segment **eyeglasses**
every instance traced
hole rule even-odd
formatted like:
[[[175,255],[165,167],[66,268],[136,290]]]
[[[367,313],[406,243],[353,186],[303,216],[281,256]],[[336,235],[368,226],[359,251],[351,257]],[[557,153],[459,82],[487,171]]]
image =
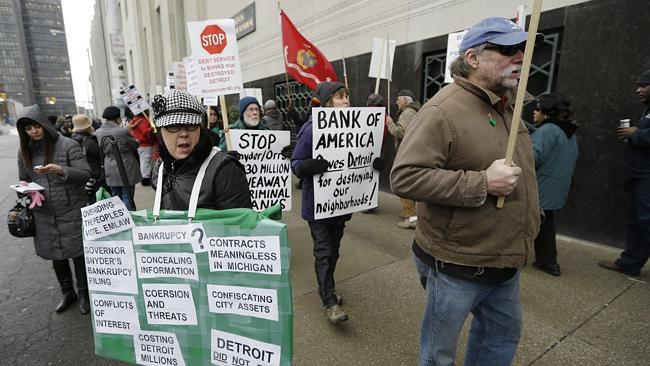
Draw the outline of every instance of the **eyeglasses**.
[[[487,43],[489,44],[484,48],[487,49],[492,49],[498,51],[501,55],[508,56],[513,56],[519,51],[520,51],[524,52],[526,43],[524,42],[518,44],[506,46]]]
[[[186,131],[191,132],[195,131],[201,126],[197,124],[171,124],[173,125],[168,125],[163,127],[169,132],[175,133],[180,131],[181,129],[185,129]]]

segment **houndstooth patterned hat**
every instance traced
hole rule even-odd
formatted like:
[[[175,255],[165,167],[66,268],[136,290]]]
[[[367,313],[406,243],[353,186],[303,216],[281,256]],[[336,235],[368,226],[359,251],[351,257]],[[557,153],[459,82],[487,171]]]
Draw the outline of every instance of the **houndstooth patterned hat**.
[[[173,89],[171,89],[162,95],[156,95],[151,104],[152,109],[154,113],[154,119],[156,127],[162,127],[174,124],[201,124],[203,120],[203,116],[205,112],[205,107],[190,94]]]

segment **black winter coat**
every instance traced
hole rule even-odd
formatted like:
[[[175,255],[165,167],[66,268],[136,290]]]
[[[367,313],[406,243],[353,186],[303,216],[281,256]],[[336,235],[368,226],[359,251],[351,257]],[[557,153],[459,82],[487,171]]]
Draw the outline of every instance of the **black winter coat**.
[[[203,162],[209,155],[213,146],[209,136],[206,130],[201,129],[200,141],[187,159],[177,160],[170,155],[161,138],[159,146],[160,159],[155,163],[151,181],[154,189],[158,189],[157,183],[160,164],[164,164],[164,170],[162,188],[161,209],[188,211],[190,198],[195,179]],[[251,198],[247,180],[243,166],[234,158],[223,152],[218,152],[209,163],[201,187],[197,207],[218,210],[234,208],[252,208]]]

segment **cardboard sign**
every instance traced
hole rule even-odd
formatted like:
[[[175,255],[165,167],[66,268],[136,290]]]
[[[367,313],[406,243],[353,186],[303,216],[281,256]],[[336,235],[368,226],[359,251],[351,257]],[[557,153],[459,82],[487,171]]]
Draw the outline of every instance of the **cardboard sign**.
[[[110,198],[82,208],[82,227],[85,240],[95,240],[113,234],[128,230],[135,226],[128,210],[120,198],[115,196]]]
[[[187,86],[187,91],[189,94],[196,95],[198,94],[198,80],[196,63],[194,57],[188,56],[183,58],[183,62],[185,69],[185,74]]]
[[[129,293],[134,294],[138,293],[135,266],[133,255],[133,244],[129,241],[84,241],[84,254],[85,258],[88,284],[90,290]]]
[[[150,108],[147,102],[142,96],[136,87],[132,84],[120,90],[120,96],[124,102],[134,115],[135,116]]]
[[[216,19],[197,22],[188,22],[188,35],[191,45],[192,53],[197,65],[198,95],[202,97],[210,97],[238,93],[243,89],[238,48],[233,19]]]
[[[455,33],[450,33],[448,36],[447,52],[446,59],[445,72],[445,76],[444,83],[452,83],[453,81],[450,70],[451,63],[460,55],[459,51],[460,45],[464,36],[467,32],[467,30]]]
[[[252,200],[253,208],[258,212],[277,204],[281,205],[283,211],[291,211],[292,197],[290,159],[285,159],[280,153],[282,149],[290,144],[290,131],[251,130],[231,129],[232,148],[241,154],[240,162],[244,165]]]
[[[312,108],[313,132],[313,157],[326,159],[329,163],[329,168],[326,173],[313,176],[314,186],[314,218],[319,219],[339,216],[376,207],[378,203],[378,184],[379,172],[373,169],[372,165],[375,158],[379,157],[382,143],[385,114],[385,108]]]
[[[368,76],[374,78],[388,79],[392,81],[392,66],[394,63],[394,56],[397,40],[389,40],[387,43],[387,39],[374,38],[370,67]]]

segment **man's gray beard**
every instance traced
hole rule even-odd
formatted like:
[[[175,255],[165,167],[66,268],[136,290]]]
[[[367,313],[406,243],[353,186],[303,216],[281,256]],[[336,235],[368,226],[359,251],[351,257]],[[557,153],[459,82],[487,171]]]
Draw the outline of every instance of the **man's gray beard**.
[[[250,122],[254,121],[252,120],[254,119],[249,119],[245,117],[244,118],[244,122],[247,126],[251,127],[255,127],[259,125],[260,120],[259,118],[254,120],[255,122],[254,124]]]

